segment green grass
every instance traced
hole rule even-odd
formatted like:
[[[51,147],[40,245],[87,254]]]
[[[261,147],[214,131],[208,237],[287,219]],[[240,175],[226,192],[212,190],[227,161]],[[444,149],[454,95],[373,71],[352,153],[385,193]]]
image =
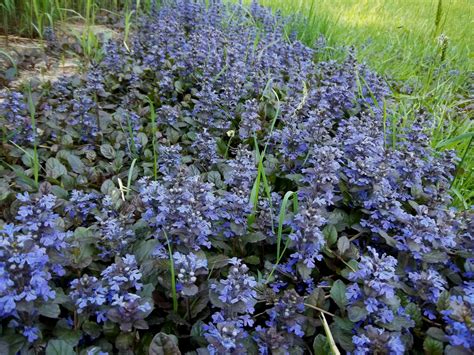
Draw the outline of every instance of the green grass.
[[[58,21],[64,21],[72,19],[80,19],[90,24],[94,22],[97,12],[103,10],[110,12],[117,13],[125,9],[125,13],[130,12],[132,0],[0,0],[0,34],[8,35],[11,34],[30,37],[37,37],[42,38],[45,28],[50,27],[54,27]],[[148,11],[151,7],[151,0],[142,0],[137,3],[138,13],[142,10]]]
[[[323,59],[342,58],[344,45],[356,47],[358,59],[366,63],[374,70],[385,77],[393,89],[396,100],[396,117],[405,125],[409,125],[421,110],[429,113],[433,121],[429,128],[432,135],[432,147],[439,150],[456,149],[462,160],[457,169],[457,174],[452,186],[455,205],[466,208],[474,203],[474,145],[472,141],[474,126],[468,106],[474,102],[468,97],[474,64],[472,49],[474,34],[474,3],[469,0],[294,0],[260,0],[261,4],[280,11],[284,15],[295,15],[287,27],[288,31],[297,33],[300,40],[311,46],[317,45],[319,37],[324,36],[325,40],[321,53]],[[412,90],[407,92],[406,87]]]

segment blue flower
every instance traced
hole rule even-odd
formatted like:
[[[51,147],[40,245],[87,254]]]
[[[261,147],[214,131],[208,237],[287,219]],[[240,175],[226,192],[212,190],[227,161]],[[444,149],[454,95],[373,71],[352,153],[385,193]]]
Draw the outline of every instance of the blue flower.
[[[60,226],[60,216],[54,210],[56,203],[56,197],[52,194],[40,196],[39,198],[32,198],[27,192],[17,195],[18,200],[22,202],[17,214],[16,219],[20,222],[23,231],[31,233],[33,238],[38,241],[49,250],[55,250],[60,252],[68,247],[68,240],[73,234],[69,232],[64,232]]]
[[[3,139],[10,139],[19,144],[31,143],[35,140],[36,132],[33,132],[30,116],[27,110],[24,96],[20,92],[12,91],[6,97],[0,104],[0,117],[6,120],[0,119],[0,125],[5,128],[4,133],[11,132]]]
[[[273,307],[266,312],[269,314],[269,320],[265,323],[269,327],[275,327],[279,330],[283,330],[300,338],[305,335],[303,329],[306,319],[303,315],[304,310],[305,310],[303,297],[298,295],[295,290],[285,290],[282,296],[277,296],[276,301]]]
[[[255,289],[257,283],[254,277],[248,275],[249,268],[238,259],[233,257],[230,261],[230,266],[227,278],[211,284],[210,288],[212,293],[215,293],[221,303],[221,307],[224,315],[243,314],[253,314],[256,301],[257,293]]]
[[[288,247],[295,252],[289,256],[296,261],[301,262],[309,268],[312,269],[316,267],[316,261],[322,260],[321,250],[326,244],[324,236],[321,229],[327,221],[321,215],[317,209],[310,206],[302,206],[299,212],[294,216],[293,220],[289,223],[292,228],[292,231],[288,237],[291,241]]]
[[[71,291],[70,296],[73,300],[78,308],[77,312],[80,314],[84,312],[93,310],[104,304],[106,301],[106,294],[107,290],[103,287],[102,283],[95,277],[84,274],[80,279],[76,279],[71,282]]]
[[[40,332],[38,328],[37,327],[25,326],[22,331],[23,335],[27,338],[28,342],[32,343],[39,338],[40,334]]]
[[[245,352],[245,345],[241,342],[248,337],[248,333],[245,330],[243,321],[239,319],[237,320],[226,319],[222,313],[215,313],[212,317],[212,323],[202,326],[205,332],[204,335],[209,344],[207,348],[210,353],[214,355],[223,354],[237,354]]]
[[[349,279],[353,281],[361,280],[367,288],[368,287],[376,296],[384,296],[387,298],[393,298],[394,296],[395,289],[393,285],[399,281],[399,277],[395,274],[395,268],[397,264],[397,260],[391,256],[385,254],[379,255],[375,249],[368,247],[371,256],[362,256],[360,261],[358,270],[349,274]]]
[[[165,243],[164,232],[172,242],[196,251],[202,246],[209,248],[211,245],[209,239],[213,232],[212,228],[213,222],[218,219],[218,215],[215,197],[212,184],[200,182],[198,176],[187,176],[181,171],[174,180],[164,184],[154,181],[149,183],[145,179],[141,180],[141,186],[140,195],[146,207],[143,218],[151,227],[155,228],[157,237]]]
[[[472,282],[465,282],[460,289],[462,295],[450,297],[448,308],[442,311],[443,319],[446,324],[446,331],[448,339],[453,346],[461,346],[471,350],[474,346],[474,331],[473,320],[474,311],[473,292],[474,288]]]
[[[11,318],[10,325],[14,327],[24,326],[24,334],[31,343],[38,338],[39,331],[32,324],[38,323],[38,312],[35,310],[43,304],[56,298],[56,294],[51,285],[52,276],[50,270],[52,265],[45,248],[33,242],[31,234],[21,234],[22,228],[8,223],[0,232],[0,319]]]
[[[447,282],[436,270],[430,268],[425,271],[413,272],[408,272],[408,278],[413,285],[416,290],[418,295],[424,300],[436,304],[442,292],[446,290]]]
[[[387,331],[381,328],[371,326],[367,326],[362,334],[358,335],[354,335],[352,339],[355,346],[354,355],[364,355],[370,353],[386,353],[396,355],[401,355],[405,354],[405,347],[400,338],[400,333]]]
[[[178,282],[177,286],[182,294],[186,296],[193,296],[198,292],[198,288],[195,284],[199,275],[207,274],[208,271],[207,266],[207,260],[199,257],[195,253],[190,253],[186,255],[176,252],[173,255],[175,270],[176,268]]]
[[[66,206],[65,210],[69,215],[70,218],[78,218],[82,222],[87,219],[89,215],[97,206],[97,202],[100,197],[97,193],[86,193],[82,191],[77,190],[73,190],[71,194],[70,203]]]

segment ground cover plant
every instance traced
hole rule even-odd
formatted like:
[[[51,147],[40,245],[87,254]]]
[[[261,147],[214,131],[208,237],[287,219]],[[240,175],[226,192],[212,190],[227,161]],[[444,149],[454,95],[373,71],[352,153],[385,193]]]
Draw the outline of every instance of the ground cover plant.
[[[286,20],[253,3],[250,7],[203,1],[174,0],[140,18],[125,46],[123,40],[110,40],[83,73],[8,93],[0,105],[1,140],[0,161],[0,348],[2,353],[91,354],[117,353],[134,354],[222,354],[387,353],[469,354],[474,346],[473,211],[452,208],[450,188],[459,159],[452,150],[436,151],[430,145],[429,113],[420,110],[412,127],[402,125],[389,86],[348,51],[342,61],[325,61],[318,46],[310,49],[284,30]]]
[[[398,104],[398,117],[408,126],[417,117],[420,108],[430,113],[433,119],[428,126],[431,130],[431,146],[436,149],[456,149],[463,162],[459,167],[457,176],[451,187],[455,197],[454,204],[466,209],[473,204],[474,192],[474,164],[472,106],[472,74],[474,69],[472,57],[472,20],[474,7],[472,2],[464,0],[433,0],[427,1],[373,0],[364,1],[354,0],[261,0],[260,3],[293,18],[286,24],[287,31],[296,31],[298,39],[311,47],[317,42],[323,57],[333,59],[345,55],[340,45],[354,46],[357,50],[355,56],[386,79]]]

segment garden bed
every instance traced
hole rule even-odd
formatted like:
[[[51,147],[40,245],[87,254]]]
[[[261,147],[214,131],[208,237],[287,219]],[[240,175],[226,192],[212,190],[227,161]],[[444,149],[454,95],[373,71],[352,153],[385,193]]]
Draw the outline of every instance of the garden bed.
[[[0,273],[2,280],[0,291],[1,353],[32,352],[52,354],[185,354],[274,354],[383,353],[469,354],[473,346],[473,214],[451,208],[450,188],[458,159],[453,151],[436,152],[431,148],[424,124],[431,118],[423,111],[410,129],[400,125],[388,84],[358,61],[349,49],[342,61],[322,61],[319,48],[309,48],[284,31],[285,20],[254,4],[250,8],[204,2],[174,1],[140,20],[130,38],[111,38],[84,71],[20,91],[9,90],[0,106]]]

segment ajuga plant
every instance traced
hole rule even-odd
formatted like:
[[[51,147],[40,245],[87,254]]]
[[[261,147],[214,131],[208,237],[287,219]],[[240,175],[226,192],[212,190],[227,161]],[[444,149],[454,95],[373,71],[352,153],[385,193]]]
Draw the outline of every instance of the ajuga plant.
[[[285,19],[253,3],[250,8],[213,1],[169,0],[150,15],[141,17],[125,48],[120,40],[107,42],[101,62],[93,62],[85,72],[32,88],[31,103],[35,110],[35,133],[30,122],[24,93],[6,92],[0,108],[1,137],[0,162],[0,348],[2,353],[126,354],[291,354],[345,352],[349,354],[472,353],[474,334],[474,225],[473,212],[451,209],[450,186],[457,160],[453,153],[432,151],[424,127],[431,117],[423,111],[412,128],[400,128],[389,89],[379,77],[357,61],[349,47],[344,61],[318,62],[317,49],[308,48],[284,31]],[[31,159],[33,136],[39,162],[39,184],[34,184]]]

